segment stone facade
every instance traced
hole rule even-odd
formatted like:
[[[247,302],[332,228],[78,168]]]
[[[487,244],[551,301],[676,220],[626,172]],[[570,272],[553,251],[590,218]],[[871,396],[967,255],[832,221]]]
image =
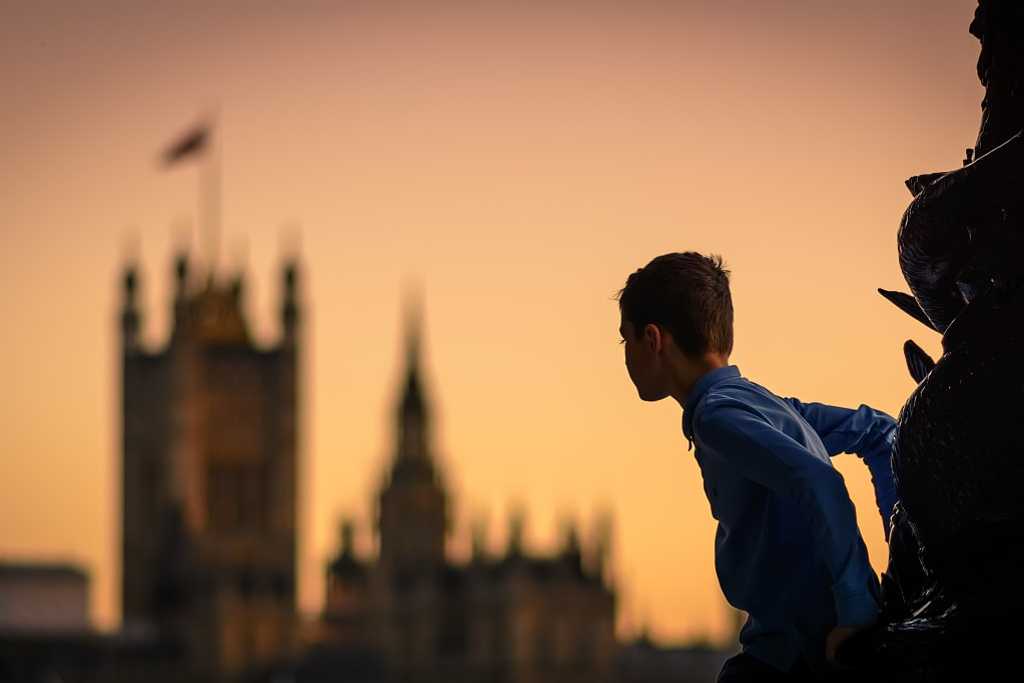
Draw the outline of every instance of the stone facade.
[[[395,452],[378,495],[374,529],[379,551],[373,560],[355,555],[353,524],[343,527],[341,550],[328,567],[324,612],[312,636],[298,621],[296,609],[296,557],[298,364],[301,342],[295,264],[284,266],[280,341],[270,349],[255,344],[243,311],[243,282],[196,281],[184,256],[175,263],[172,330],[163,348],[150,349],[143,343],[138,271],[133,265],[124,270],[121,307],[123,532],[122,561],[123,638],[151,644],[154,676],[197,681],[269,680],[286,671],[293,680],[409,681],[608,682],[616,676],[615,595],[606,568],[611,522],[606,519],[595,543],[585,552],[573,528],[567,528],[562,549],[549,557],[532,556],[522,548],[522,516],[513,519],[506,551],[499,557],[488,556],[479,531],[471,561],[456,564],[446,552],[451,523],[450,498],[433,451],[432,410],[422,381],[419,318],[410,318],[405,339],[407,360],[395,412]]]
[[[299,324],[296,264],[287,263],[282,276],[281,339],[273,348],[260,348],[252,339],[242,306],[243,281],[239,278],[223,285],[210,276],[205,283],[196,282],[183,255],[176,260],[172,331],[161,350],[146,349],[141,338],[142,314],[138,301],[138,270],[132,265],[124,270],[121,325],[123,439],[122,444],[122,608],[125,633],[146,633],[172,645],[191,680],[222,679],[269,664],[292,652],[296,628],[296,502]]]

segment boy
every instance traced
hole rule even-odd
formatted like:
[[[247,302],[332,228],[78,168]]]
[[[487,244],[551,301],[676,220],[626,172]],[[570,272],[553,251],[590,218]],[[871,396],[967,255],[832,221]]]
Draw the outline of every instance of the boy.
[[[747,379],[728,360],[733,344],[733,314],[728,276],[721,259],[688,252],[661,255],[629,276],[618,297],[627,371],[641,399],[652,402],[671,396],[683,407],[682,431],[694,449],[713,517],[719,522],[715,544],[716,572],[727,600],[750,615],[740,635],[741,653],[727,662],[719,675],[718,682],[814,680],[827,674],[842,641],[879,619],[878,582],[856,524],[855,511],[840,474],[832,466],[830,457],[844,451],[858,454],[869,467],[886,535],[896,497],[889,456],[896,422],[890,417],[865,405],[853,410],[779,397]]]

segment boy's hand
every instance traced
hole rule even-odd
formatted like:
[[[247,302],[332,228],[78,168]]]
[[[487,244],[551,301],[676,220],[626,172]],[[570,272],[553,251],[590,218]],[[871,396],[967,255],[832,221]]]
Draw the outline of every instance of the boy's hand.
[[[838,626],[833,629],[827,637],[826,644],[826,658],[829,664],[836,666],[841,666],[836,658],[839,648],[844,642],[857,633],[871,627],[874,624],[865,624],[858,626]]]

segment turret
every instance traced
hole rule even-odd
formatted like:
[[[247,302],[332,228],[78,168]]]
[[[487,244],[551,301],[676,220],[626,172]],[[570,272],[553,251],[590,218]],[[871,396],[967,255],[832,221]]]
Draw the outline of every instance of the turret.
[[[613,516],[609,510],[602,510],[597,516],[594,524],[592,540],[590,546],[592,550],[589,563],[591,572],[610,588],[612,582],[611,569],[611,559],[613,527]]]
[[[563,523],[563,542],[560,554],[563,562],[568,566],[570,570],[577,574],[582,573],[583,568],[581,548],[579,535],[575,521],[568,517]]]
[[[244,280],[243,275],[240,271],[232,279],[230,283],[230,294],[233,302],[236,307],[241,308],[242,300],[244,293]]]
[[[517,558],[522,556],[524,551],[523,542],[526,521],[524,509],[520,505],[516,505],[510,510],[508,521],[508,534],[507,549],[506,553],[509,558]]]
[[[334,583],[346,581],[353,578],[362,579],[365,573],[365,568],[356,556],[355,547],[355,525],[353,520],[347,517],[342,520],[339,528],[340,546],[338,553],[328,566],[329,583],[328,588]]]
[[[484,563],[487,559],[487,522],[486,517],[480,515],[473,522],[471,528],[471,558],[474,563]]]
[[[179,251],[174,261],[173,273],[174,277],[174,297],[173,301],[174,323],[172,337],[180,333],[187,319],[188,309],[189,265],[187,255],[184,251]]]
[[[123,288],[123,297],[121,319],[122,347],[125,354],[138,350],[140,344],[139,333],[141,322],[141,314],[139,310],[137,298],[138,280],[136,264],[132,263],[125,266],[122,282]]]
[[[285,347],[294,348],[297,344],[299,320],[298,289],[298,264],[294,259],[290,259],[285,264],[282,272],[283,276],[283,292],[281,312],[282,320],[282,342]]]

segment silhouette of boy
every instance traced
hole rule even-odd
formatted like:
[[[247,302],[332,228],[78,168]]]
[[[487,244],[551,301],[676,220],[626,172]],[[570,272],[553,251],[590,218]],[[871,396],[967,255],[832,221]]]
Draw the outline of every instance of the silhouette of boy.
[[[718,682],[822,680],[835,670],[835,649],[854,633],[878,621],[880,588],[856,523],[855,511],[841,475],[833,468],[830,457],[842,452],[856,453],[869,468],[886,536],[896,496],[889,457],[896,421],[864,404],[855,410],[783,398],[744,377],[728,361],[733,345],[733,312],[728,277],[721,258],[688,252],[663,254],[629,276],[618,296],[626,369],[642,400],[655,401],[671,396],[683,407],[682,428],[700,468],[712,514],[719,523],[715,543],[715,565],[723,593],[731,604],[750,615],[740,634],[741,653],[727,661],[718,677]]]

